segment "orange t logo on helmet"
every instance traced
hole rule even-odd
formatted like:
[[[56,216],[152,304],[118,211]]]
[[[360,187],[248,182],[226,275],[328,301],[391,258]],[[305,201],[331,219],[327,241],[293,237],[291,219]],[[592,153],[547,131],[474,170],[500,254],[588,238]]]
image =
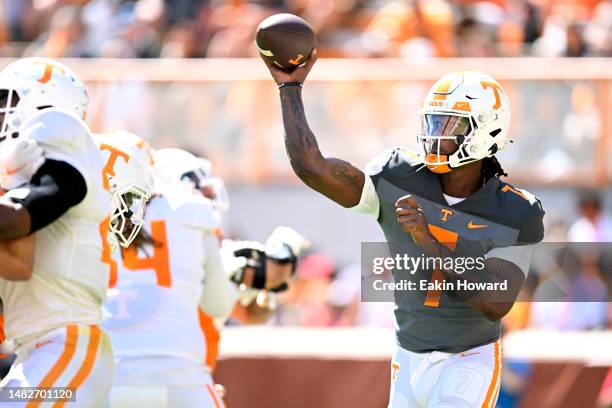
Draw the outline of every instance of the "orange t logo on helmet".
[[[46,62],[38,61],[34,63],[37,63],[45,65],[45,68],[42,77],[38,79],[38,82],[43,83],[43,84],[48,82],[51,78],[53,69],[57,69],[63,73],[65,73],[64,69],[56,65]]]
[[[493,109],[497,110],[501,106],[501,102],[499,92],[503,92],[501,89],[500,85],[494,82],[486,81],[481,81],[481,86],[482,84],[483,89],[492,88],[495,98],[495,104],[493,105]]]
[[[129,160],[129,155],[121,150],[110,145],[103,143],[99,147],[100,150],[107,150],[111,153],[109,157],[103,168],[103,182],[105,190],[109,190],[110,187],[108,179],[115,175],[114,166],[119,156],[127,163]]]

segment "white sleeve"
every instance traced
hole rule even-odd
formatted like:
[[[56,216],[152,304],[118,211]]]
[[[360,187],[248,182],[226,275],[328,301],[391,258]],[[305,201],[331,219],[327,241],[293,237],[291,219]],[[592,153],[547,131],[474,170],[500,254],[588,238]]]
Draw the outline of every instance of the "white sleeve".
[[[221,257],[217,238],[212,234],[206,234],[204,238],[204,242],[206,258],[205,265],[204,287],[200,301],[200,305],[205,312],[211,316],[216,318],[227,317],[231,312],[238,298],[238,290],[230,280],[224,268]]]
[[[376,218],[379,216],[380,204],[379,199],[377,194],[372,180],[370,176],[366,175],[364,184],[361,195],[360,202],[356,206],[349,208],[352,211],[359,213],[369,214]]]
[[[518,266],[526,278],[530,268],[535,247],[535,244],[531,245],[513,246],[495,248],[485,254],[485,259],[490,258],[499,258],[510,262]]]

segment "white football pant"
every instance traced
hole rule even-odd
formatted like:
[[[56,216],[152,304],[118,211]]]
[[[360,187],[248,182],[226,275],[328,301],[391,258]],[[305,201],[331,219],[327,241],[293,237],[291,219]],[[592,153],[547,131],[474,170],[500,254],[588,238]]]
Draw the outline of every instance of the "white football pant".
[[[28,339],[22,344],[16,344],[17,357],[7,375],[0,383],[0,387],[35,387],[39,388],[56,387],[66,387],[74,389],[75,402],[36,402],[31,400],[27,402],[0,402],[0,407],[24,407],[28,408],[45,407],[59,408],[64,407],[87,408],[100,407],[107,397],[113,382],[114,358],[109,338],[105,332],[95,325],[88,326],[71,325]]]
[[[494,408],[498,395],[500,385],[502,364],[502,354],[501,345],[499,341],[455,354],[439,352],[419,353],[410,352],[398,346],[391,365],[391,383],[389,408]]]

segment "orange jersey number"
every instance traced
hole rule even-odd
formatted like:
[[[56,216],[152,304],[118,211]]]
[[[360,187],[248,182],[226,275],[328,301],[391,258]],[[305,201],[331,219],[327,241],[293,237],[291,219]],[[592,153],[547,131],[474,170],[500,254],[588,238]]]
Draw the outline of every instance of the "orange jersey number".
[[[156,278],[158,286],[170,287],[172,283],[169,260],[165,221],[161,220],[156,220],[151,222],[151,236],[154,242],[153,247],[153,252],[151,256],[139,257],[136,248],[132,246],[122,249],[123,264],[128,270],[135,271],[146,269],[153,269],[156,274]]]
[[[429,224],[429,229],[432,235],[443,245],[453,251],[455,250],[458,238],[458,234],[452,231]],[[428,290],[424,303],[425,306],[434,307],[434,308],[439,307],[441,294],[441,290]],[[443,280],[443,274],[437,267],[433,272],[430,280],[430,284],[434,284]]]
[[[115,287],[117,280],[117,263],[112,257],[112,252],[107,238],[109,233],[110,221],[110,217],[108,216],[99,224],[99,231],[102,241],[102,248],[101,261],[109,265],[109,288]]]

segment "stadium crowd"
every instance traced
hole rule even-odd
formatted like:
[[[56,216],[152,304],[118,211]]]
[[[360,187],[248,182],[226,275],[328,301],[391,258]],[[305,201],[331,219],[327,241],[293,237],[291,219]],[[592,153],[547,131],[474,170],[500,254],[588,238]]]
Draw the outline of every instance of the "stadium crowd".
[[[280,12],[290,12],[301,16],[311,23],[317,34],[321,57],[399,57],[413,59],[433,57],[554,56],[612,56],[612,2],[595,0],[494,0],[488,1],[462,0],[257,0],[4,0],[0,4],[0,56],[41,55],[52,57],[112,57],[145,58],[244,57],[254,56],[253,34],[259,22],[269,15]]]

